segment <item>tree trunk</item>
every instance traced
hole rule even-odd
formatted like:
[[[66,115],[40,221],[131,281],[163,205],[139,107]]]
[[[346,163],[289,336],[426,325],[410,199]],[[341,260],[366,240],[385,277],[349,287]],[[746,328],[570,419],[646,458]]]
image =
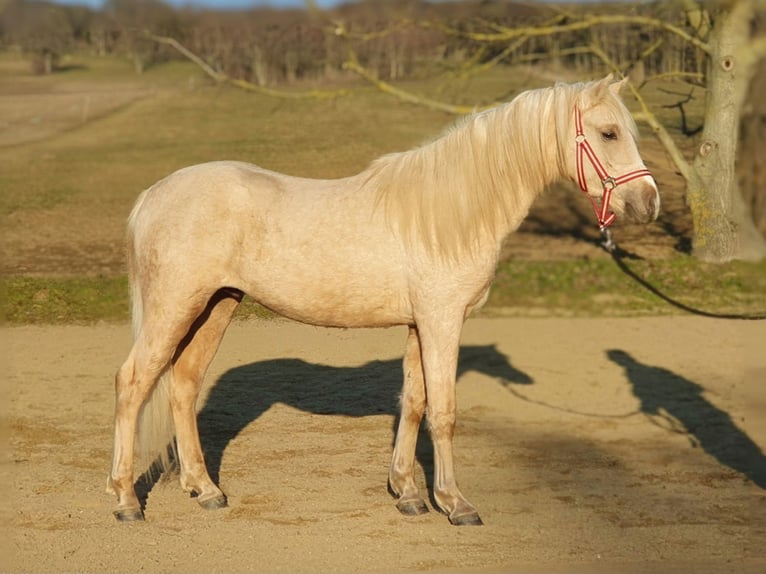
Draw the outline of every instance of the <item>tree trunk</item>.
[[[754,72],[754,62],[745,55],[750,39],[750,27],[753,14],[753,0],[738,0],[727,10],[722,10],[715,22],[710,43],[713,50],[710,61],[705,119],[702,140],[693,163],[693,176],[688,182],[687,199],[694,222],[693,253],[698,259],[714,262],[725,262],[733,259],[758,260],[766,257],[766,241],[755,226],[748,208],[741,195],[735,169],[739,120],[750,81]]]

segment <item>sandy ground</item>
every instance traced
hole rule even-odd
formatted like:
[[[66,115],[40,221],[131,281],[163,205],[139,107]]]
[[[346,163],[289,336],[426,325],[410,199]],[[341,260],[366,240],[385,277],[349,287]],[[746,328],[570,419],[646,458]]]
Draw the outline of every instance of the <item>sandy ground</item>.
[[[112,518],[113,499],[103,491],[111,454],[112,375],[130,346],[128,325],[2,328],[0,334],[6,360],[3,413],[6,447],[3,458],[2,553],[0,570],[11,572],[386,572],[423,571],[584,572],[765,572],[766,566],[766,358],[762,351],[766,324],[678,317],[634,319],[471,319],[464,332],[458,387],[457,464],[462,490],[481,509],[484,527],[454,527],[437,511],[413,518],[399,515],[386,489],[405,330],[326,330],[280,321],[233,324],[211,369],[199,404],[201,434],[210,468],[229,497],[229,509],[204,511],[171,480],[154,485],[148,496],[145,523],[119,524]],[[430,483],[433,470],[432,451],[424,433],[418,451],[422,486]]]

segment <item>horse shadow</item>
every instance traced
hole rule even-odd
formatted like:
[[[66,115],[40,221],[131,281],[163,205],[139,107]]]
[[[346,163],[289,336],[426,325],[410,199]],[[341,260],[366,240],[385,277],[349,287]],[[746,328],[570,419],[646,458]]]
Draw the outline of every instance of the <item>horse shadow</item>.
[[[309,362],[294,358],[280,358],[255,362],[228,370],[214,383],[198,416],[198,426],[208,471],[212,479],[218,484],[223,454],[228,445],[251,423],[259,418],[273,405],[281,403],[312,414],[361,417],[385,414],[394,415],[392,434],[393,441],[399,418],[398,400],[403,378],[401,359],[369,362],[361,366],[341,367]],[[533,380],[525,373],[513,367],[508,358],[493,345],[480,346],[461,346],[460,351],[457,378],[469,371],[477,371],[493,378],[501,379],[503,383],[532,384]],[[433,484],[433,456],[427,434],[421,425],[416,456],[424,471],[429,486]]]
[[[766,457],[759,447],[735,424],[730,415],[707,401],[703,395],[704,388],[699,384],[682,377],[666,369],[640,363],[625,351],[614,349],[607,351],[608,358],[625,369],[634,394],[641,402],[640,409],[644,414],[665,417],[678,433],[687,434],[692,446],[701,448],[721,464],[741,473],[759,487],[766,489]]]

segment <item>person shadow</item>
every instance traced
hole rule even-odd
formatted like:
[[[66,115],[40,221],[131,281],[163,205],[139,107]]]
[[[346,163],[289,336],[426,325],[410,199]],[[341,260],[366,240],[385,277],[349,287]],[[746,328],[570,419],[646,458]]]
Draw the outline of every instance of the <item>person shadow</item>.
[[[379,415],[393,415],[392,442],[398,425],[399,411],[398,399],[402,384],[402,360],[371,361],[361,366],[341,367],[309,362],[294,358],[279,358],[256,362],[228,370],[214,383],[198,415],[198,426],[208,471],[214,482],[218,483],[223,455],[228,445],[251,423],[259,418],[273,405],[281,403],[312,414],[360,417]],[[469,346],[460,347],[457,377],[459,381],[466,372],[477,371],[492,378],[501,379],[503,383],[532,384],[533,380],[525,373],[513,367],[508,358],[493,345]],[[423,425],[421,425],[416,456],[425,473],[429,488],[433,483],[433,453]]]
[[[678,375],[669,370],[641,363],[624,350],[612,349],[607,352],[607,358],[624,368],[634,394],[639,399],[641,411],[647,415],[664,417],[672,430],[687,435],[692,445],[701,448],[721,464],[741,473],[759,487],[766,489],[766,458],[760,448],[735,424],[730,415],[709,402],[703,395],[703,386]]]

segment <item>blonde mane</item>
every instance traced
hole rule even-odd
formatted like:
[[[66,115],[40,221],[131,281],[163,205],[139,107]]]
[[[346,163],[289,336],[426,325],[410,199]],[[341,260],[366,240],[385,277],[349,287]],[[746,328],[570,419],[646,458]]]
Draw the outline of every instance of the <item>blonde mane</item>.
[[[548,185],[566,175],[565,146],[575,146],[569,138],[574,106],[583,91],[598,83],[586,84],[558,84],[554,87],[524,92],[509,103],[465,117],[437,139],[410,151],[386,155],[373,162],[367,171],[366,185],[375,186],[376,206],[384,208],[388,222],[402,237],[407,247],[421,243],[429,254],[451,259],[463,254],[471,254],[481,241],[497,237],[499,232],[515,229],[525,217],[534,198]],[[605,89],[600,94],[599,100],[606,103],[635,136],[635,125],[629,113],[620,100]]]

